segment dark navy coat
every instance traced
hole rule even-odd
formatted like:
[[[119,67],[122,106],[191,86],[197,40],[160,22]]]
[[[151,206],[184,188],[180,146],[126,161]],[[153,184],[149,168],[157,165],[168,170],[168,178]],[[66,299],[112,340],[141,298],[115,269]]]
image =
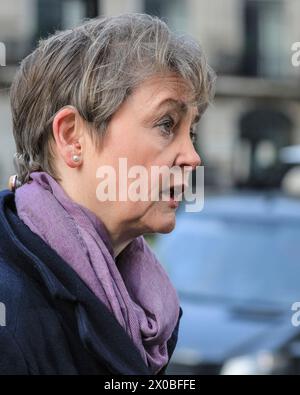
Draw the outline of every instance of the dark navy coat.
[[[42,375],[47,374],[88,374],[147,375],[152,374],[144,362],[139,352],[127,334],[104,304],[96,297],[67,263],[37,235],[32,232],[17,216],[13,193],[5,189],[0,195],[0,374]],[[179,319],[176,328],[168,343],[169,357],[173,353],[177,340]],[[165,367],[158,373],[163,375]]]

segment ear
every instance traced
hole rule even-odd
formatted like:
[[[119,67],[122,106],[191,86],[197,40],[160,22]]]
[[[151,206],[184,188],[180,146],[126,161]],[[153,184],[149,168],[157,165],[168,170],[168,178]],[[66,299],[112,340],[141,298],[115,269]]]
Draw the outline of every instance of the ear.
[[[82,163],[82,122],[80,122],[81,118],[76,108],[71,106],[67,106],[58,111],[55,116],[53,122],[52,127],[53,131],[53,135],[56,145],[57,150],[61,157],[68,166],[72,168],[79,167]]]

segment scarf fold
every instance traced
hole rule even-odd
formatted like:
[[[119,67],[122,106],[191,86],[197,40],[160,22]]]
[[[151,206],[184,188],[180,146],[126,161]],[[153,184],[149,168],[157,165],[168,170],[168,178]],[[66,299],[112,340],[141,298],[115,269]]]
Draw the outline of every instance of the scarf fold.
[[[140,352],[145,362],[155,375],[168,361],[167,342],[171,336],[177,322],[179,314],[179,303],[176,291],[170,282],[166,273],[142,236],[136,238],[114,259],[112,246],[110,237],[104,225],[96,215],[86,208],[76,203],[69,198],[62,188],[51,176],[44,172],[34,172],[30,175],[31,181],[18,188],[15,193],[15,198],[18,215],[21,219],[32,231],[38,235],[67,262],[99,299],[111,312],[133,341]]]

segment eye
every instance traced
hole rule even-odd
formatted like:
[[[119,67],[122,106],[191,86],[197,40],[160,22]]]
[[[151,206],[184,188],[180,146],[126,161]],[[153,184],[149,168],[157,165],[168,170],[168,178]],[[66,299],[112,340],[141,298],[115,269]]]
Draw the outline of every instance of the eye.
[[[168,117],[163,120],[163,121],[158,124],[158,126],[163,135],[168,136],[172,133],[172,128],[174,127],[175,123],[172,117],[168,116]]]
[[[196,132],[192,127],[190,130],[190,137],[193,144],[195,144],[197,140],[197,136]]]

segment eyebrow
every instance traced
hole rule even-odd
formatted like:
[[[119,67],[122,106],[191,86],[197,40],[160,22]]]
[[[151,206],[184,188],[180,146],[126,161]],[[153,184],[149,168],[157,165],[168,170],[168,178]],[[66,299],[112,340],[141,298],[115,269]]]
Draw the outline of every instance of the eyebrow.
[[[155,110],[161,109],[163,107],[168,107],[173,109],[177,111],[181,116],[186,115],[186,114],[188,111],[188,107],[186,103],[184,101],[178,100],[171,98],[167,98],[158,104],[155,108]],[[193,124],[197,123],[200,119],[200,116],[199,111],[195,116],[192,122],[192,124]]]

